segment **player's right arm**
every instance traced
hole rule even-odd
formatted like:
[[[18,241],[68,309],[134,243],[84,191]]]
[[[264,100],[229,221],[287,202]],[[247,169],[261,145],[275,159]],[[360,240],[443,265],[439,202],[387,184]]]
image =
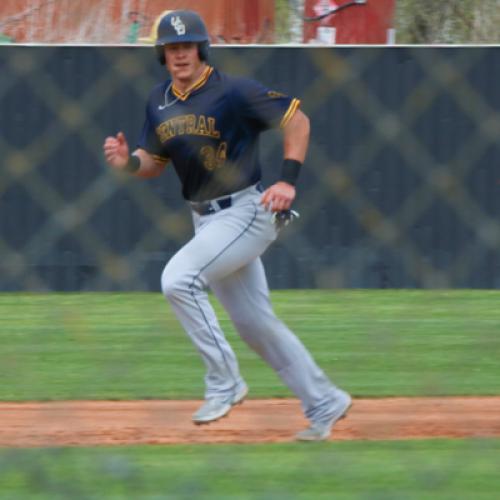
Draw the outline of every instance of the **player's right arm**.
[[[115,136],[106,137],[103,147],[105,157],[108,165],[117,170],[131,173],[139,177],[148,178],[155,177],[161,174],[167,163],[164,159],[152,155],[145,150],[140,148],[137,149],[130,155],[129,145],[123,133],[121,131]]]

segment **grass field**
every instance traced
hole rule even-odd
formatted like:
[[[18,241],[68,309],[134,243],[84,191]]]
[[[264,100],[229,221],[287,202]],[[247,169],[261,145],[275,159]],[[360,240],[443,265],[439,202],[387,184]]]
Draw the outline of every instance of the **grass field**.
[[[446,498],[453,499],[493,499],[500,486],[498,475],[500,441],[432,440],[407,442],[358,442],[318,443],[311,446],[298,444],[227,446],[226,445],[74,449],[28,450],[11,450],[0,453],[1,485],[0,498],[41,498],[45,499],[76,498],[192,499],[197,498],[224,499],[325,499],[352,498],[385,500]]]
[[[357,396],[420,395],[483,395],[500,394],[500,370],[498,360],[500,349],[500,292],[494,291],[275,291],[272,296],[276,311],[300,337],[329,376]],[[60,399],[201,398],[203,393],[203,368],[200,358],[160,294],[89,294],[0,294],[0,396],[0,400]],[[224,328],[240,360],[241,369],[251,388],[250,397],[277,397],[290,395],[272,370],[247,348],[235,333],[226,315],[217,307]]]
[[[0,449],[0,498],[214,498],[304,499],[329,498],[390,499],[413,498],[494,499],[500,489],[500,439],[391,442],[332,442],[309,445],[298,444],[230,446],[225,445],[30,449]],[[500,323],[499,292],[493,291],[275,291],[272,296],[277,313],[295,330],[327,373],[356,396],[500,394]],[[69,399],[202,398],[202,367],[197,355],[160,294],[88,294],[0,294],[0,400]],[[270,369],[239,340],[222,311],[221,321],[238,355],[253,397],[277,397],[290,395]]]

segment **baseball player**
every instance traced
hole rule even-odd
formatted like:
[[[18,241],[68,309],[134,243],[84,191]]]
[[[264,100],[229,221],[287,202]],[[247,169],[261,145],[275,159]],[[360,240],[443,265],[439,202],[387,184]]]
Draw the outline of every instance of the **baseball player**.
[[[270,303],[268,286],[260,256],[276,238],[281,227],[298,215],[290,209],[296,194],[295,185],[307,151],[309,136],[309,120],[299,108],[300,100],[274,91],[253,80],[228,76],[208,64],[209,36],[203,21],[194,11],[177,10],[163,16],[158,26],[155,47],[159,62],[167,68],[170,78],[153,89],[148,100],[144,125],[137,147],[131,154],[123,132],[105,139],[104,156],[111,167],[145,178],[158,176],[170,162],[182,183],[182,194],[191,210],[196,234],[168,262],[161,276],[161,288],[183,327],[199,352],[206,367],[204,403],[192,417],[195,424],[207,424],[227,415],[233,406],[243,401],[249,390],[240,372],[235,354],[224,335],[206,294],[209,287],[227,311],[239,334],[275,371],[299,399],[310,426],[296,435],[298,440],[317,441],[327,439],[335,422],[345,415],[351,404],[351,396],[332,384],[297,337],[276,316]],[[284,156],[279,181],[264,190],[261,184],[261,169],[258,156],[259,135],[272,127],[281,127],[283,132]]]

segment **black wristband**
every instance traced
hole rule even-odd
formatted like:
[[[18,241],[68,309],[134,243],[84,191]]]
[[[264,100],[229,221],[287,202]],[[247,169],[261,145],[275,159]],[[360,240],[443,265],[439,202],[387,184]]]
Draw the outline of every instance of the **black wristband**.
[[[280,180],[288,183],[294,186],[296,184],[302,164],[300,161],[292,159],[284,159],[282,166],[282,171]]]
[[[140,158],[136,155],[131,154],[133,155],[130,155],[126,165],[125,166],[123,170],[129,173],[135,173],[140,168],[141,162]]]

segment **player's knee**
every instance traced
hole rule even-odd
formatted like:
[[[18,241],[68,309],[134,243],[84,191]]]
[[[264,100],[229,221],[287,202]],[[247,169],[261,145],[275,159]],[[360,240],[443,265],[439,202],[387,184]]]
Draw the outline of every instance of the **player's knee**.
[[[180,276],[174,273],[169,273],[167,268],[162,272],[161,281],[161,286],[162,292],[165,297],[170,300],[174,299],[182,294],[183,290],[186,288]]]
[[[192,295],[193,292],[197,292],[204,287],[201,279],[195,277],[189,273],[183,272],[179,272],[179,270],[167,265],[162,274],[161,279],[161,288],[165,297],[170,300],[174,300],[186,296],[187,294]]]
[[[243,340],[255,348],[255,345],[259,345],[263,342],[269,341],[273,336],[273,331],[264,323],[257,318],[244,317],[232,321],[238,333]]]
[[[233,319],[233,323],[239,334],[246,342],[251,344],[255,343],[259,345],[262,343],[267,344],[267,343],[272,344],[276,341],[278,341],[282,335],[283,331],[281,322],[273,317],[270,317],[265,315],[261,316],[254,313],[253,315],[245,314]]]
[[[250,307],[243,303],[241,307],[231,313],[231,318],[238,331],[252,334],[256,332],[263,335],[267,335],[277,329],[277,323],[278,321],[272,310],[266,307]]]

